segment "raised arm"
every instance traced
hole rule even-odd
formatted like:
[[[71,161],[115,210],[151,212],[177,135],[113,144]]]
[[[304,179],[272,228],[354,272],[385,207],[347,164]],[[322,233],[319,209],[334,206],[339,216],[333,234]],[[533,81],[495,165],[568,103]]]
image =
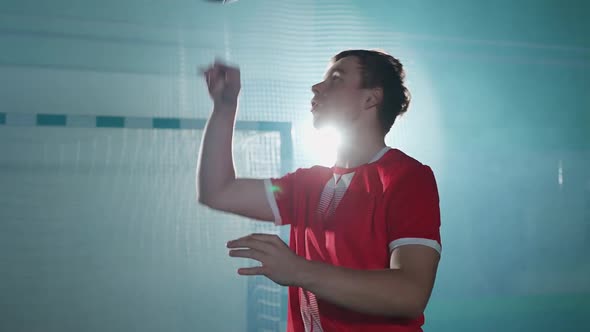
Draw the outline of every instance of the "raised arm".
[[[274,217],[267,196],[263,179],[236,179],[232,153],[232,146],[234,127],[240,89],[240,72],[238,68],[225,65],[217,61],[215,64],[203,71],[214,106],[213,111],[207,123],[204,134],[200,151],[199,164],[197,170],[197,196],[199,202],[214,209],[232,213],[264,221],[273,221]]]

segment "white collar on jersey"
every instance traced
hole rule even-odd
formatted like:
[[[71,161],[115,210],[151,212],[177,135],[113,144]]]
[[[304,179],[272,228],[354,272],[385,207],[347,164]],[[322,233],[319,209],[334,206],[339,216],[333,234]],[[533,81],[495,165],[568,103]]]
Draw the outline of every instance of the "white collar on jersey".
[[[355,173],[356,172],[349,172],[351,173],[339,174],[333,174],[333,179],[332,186],[336,187],[341,186],[345,186],[343,187],[348,188],[349,185]]]
[[[351,173],[339,174],[333,174],[334,184],[334,185],[338,186],[341,182],[345,187],[349,187],[348,186],[352,180],[353,175],[354,176],[355,172],[349,172]],[[382,158],[385,153],[391,149],[389,146],[385,146],[385,147],[375,154],[374,157],[367,163],[372,163],[377,161],[381,158]]]
[[[385,153],[391,149],[389,146],[386,146],[380,150],[369,162],[370,163],[372,163],[378,161]]]

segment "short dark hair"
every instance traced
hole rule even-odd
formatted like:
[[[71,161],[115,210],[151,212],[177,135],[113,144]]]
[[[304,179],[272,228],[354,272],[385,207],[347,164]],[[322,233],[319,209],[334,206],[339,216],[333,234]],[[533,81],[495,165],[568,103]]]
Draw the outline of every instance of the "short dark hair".
[[[361,66],[362,88],[370,88],[381,87],[383,90],[383,99],[378,111],[380,124],[385,135],[389,132],[397,117],[403,114],[407,111],[411,98],[410,92],[404,84],[405,76],[405,72],[400,61],[394,57],[384,52],[376,50],[345,50],[334,56],[331,61],[335,62],[345,57],[356,56]]]

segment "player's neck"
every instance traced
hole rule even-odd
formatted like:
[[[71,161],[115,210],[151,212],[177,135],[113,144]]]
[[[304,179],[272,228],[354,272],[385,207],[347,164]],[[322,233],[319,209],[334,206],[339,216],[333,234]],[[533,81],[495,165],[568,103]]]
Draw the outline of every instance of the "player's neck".
[[[337,152],[337,157],[335,165],[336,167],[345,168],[353,168],[370,162],[373,157],[386,146],[384,141],[384,137],[379,135],[349,135],[342,136],[342,140]]]

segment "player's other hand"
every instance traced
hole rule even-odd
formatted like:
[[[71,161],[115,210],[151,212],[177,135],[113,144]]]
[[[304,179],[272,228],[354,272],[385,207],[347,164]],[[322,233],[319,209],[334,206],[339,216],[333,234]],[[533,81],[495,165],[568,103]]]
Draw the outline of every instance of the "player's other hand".
[[[262,275],[267,277],[276,283],[283,286],[294,286],[298,284],[307,261],[302,257],[296,255],[277,235],[263,234],[253,234],[228,242],[227,247],[231,249],[229,253],[230,257],[236,257],[253,259],[260,262],[260,266],[239,269],[238,274],[247,276]]]

